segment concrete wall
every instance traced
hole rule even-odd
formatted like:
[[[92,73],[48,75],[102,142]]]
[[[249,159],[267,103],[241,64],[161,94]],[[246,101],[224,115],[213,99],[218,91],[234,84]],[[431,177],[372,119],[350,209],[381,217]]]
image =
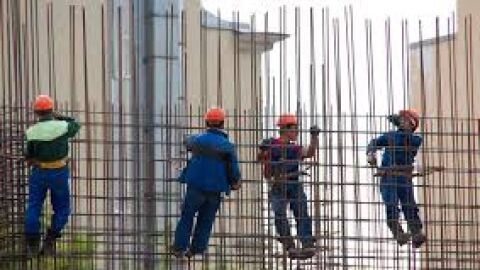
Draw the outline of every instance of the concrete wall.
[[[475,101],[480,99],[480,92],[477,88],[480,82],[480,76],[476,76],[476,68],[480,63],[480,56],[476,50],[479,40],[478,31],[473,31],[480,21],[480,2],[472,0],[459,0],[457,6],[458,16],[457,20],[458,30],[454,37],[442,37],[438,44],[433,40],[423,43],[423,68],[424,88],[422,84],[419,44],[412,45],[411,55],[411,105],[426,117],[438,117],[443,120],[431,119],[423,121],[422,128],[425,140],[419,160],[424,166],[439,166],[446,167],[447,171],[433,174],[423,179],[417,179],[417,183],[427,187],[417,189],[418,195],[423,206],[421,210],[429,240],[424,257],[430,267],[440,267],[470,269],[478,269],[478,263],[471,263],[475,255],[471,252],[476,249],[474,242],[478,238],[477,229],[480,213],[475,207],[476,201],[480,199],[476,191],[478,184],[476,177],[468,172],[477,167],[474,149],[478,148],[478,133],[479,127],[477,119],[480,115],[480,108]],[[469,26],[465,27],[465,19],[472,13],[472,36],[470,36]],[[435,265],[434,259],[443,259]]]

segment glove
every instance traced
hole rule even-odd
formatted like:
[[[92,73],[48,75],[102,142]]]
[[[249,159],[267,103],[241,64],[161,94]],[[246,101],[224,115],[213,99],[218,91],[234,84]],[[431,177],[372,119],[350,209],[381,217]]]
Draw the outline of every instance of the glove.
[[[236,183],[231,185],[231,190],[239,190],[241,188],[241,184],[240,183]]]
[[[259,149],[263,151],[267,151],[271,145],[271,139],[266,139],[262,140],[262,141],[259,146]]]
[[[310,132],[311,136],[318,136],[320,132],[320,129],[315,125],[310,128]]]
[[[367,161],[369,165],[373,166],[377,166],[377,159],[375,153],[368,153],[367,156]]]
[[[391,115],[387,116],[387,120],[397,127],[400,126],[400,116],[396,114]]]

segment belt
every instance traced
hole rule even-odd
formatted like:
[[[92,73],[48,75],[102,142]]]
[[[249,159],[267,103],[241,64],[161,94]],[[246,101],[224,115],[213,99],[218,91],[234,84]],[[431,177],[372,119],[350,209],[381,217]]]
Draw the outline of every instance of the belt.
[[[67,164],[67,159],[62,159],[60,160],[44,162],[35,162],[34,165],[41,169],[59,169],[65,167]]]
[[[380,170],[373,175],[379,177],[388,176],[399,176],[412,177],[417,175],[412,172],[406,171],[398,171],[392,170],[390,171]]]

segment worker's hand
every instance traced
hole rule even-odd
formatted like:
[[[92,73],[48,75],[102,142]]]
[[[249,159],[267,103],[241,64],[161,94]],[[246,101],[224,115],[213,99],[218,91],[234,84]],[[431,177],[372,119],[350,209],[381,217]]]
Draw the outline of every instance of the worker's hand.
[[[369,165],[375,167],[373,166],[377,166],[377,159],[375,153],[368,153],[367,156],[367,161]]]
[[[318,126],[315,125],[310,128],[310,132],[311,136],[318,136],[320,132],[320,128],[319,130]]]
[[[392,115],[387,116],[387,120],[393,124],[394,125],[398,127],[400,124],[400,116],[396,114],[392,114]]]
[[[231,185],[231,190],[239,190],[241,188],[241,184],[240,183],[236,183]]]
[[[270,139],[264,139],[259,145],[259,149],[263,151],[267,151],[270,147],[272,143],[272,140]]]

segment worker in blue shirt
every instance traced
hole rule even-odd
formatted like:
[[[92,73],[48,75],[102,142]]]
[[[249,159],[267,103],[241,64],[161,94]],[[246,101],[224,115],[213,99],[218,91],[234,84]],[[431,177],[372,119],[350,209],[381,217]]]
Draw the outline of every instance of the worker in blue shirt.
[[[380,192],[386,208],[387,225],[391,231],[398,244],[404,246],[412,236],[412,244],[414,248],[419,248],[426,241],[426,237],[422,232],[422,223],[418,213],[419,210],[415,201],[412,181],[413,169],[413,164],[418,150],[422,143],[422,137],[413,133],[419,126],[419,114],[413,110],[402,110],[397,114],[389,116],[389,121],[399,128],[397,130],[388,132],[371,141],[368,146],[367,151],[367,160],[370,165],[376,166],[377,162],[376,155],[376,151],[380,149],[384,149],[382,161],[379,171],[382,175],[380,183]],[[399,210],[398,205],[400,201],[403,213],[408,225],[408,228],[411,234],[405,233],[399,221]]]
[[[205,132],[189,137],[186,142],[187,150],[192,153],[192,157],[188,160],[187,165],[180,175],[179,180],[188,185],[182,208],[181,215],[176,228],[173,250],[174,255],[178,257],[186,256],[190,257],[196,254],[203,254],[207,248],[210,235],[216,213],[219,208],[223,193],[229,194],[231,190],[238,190],[240,186],[240,171],[234,145],[230,142],[224,130],[225,112],[219,108],[210,108],[204,116],[207,129]],[[194,219],[197,213],[196,222],[191,243],[190,242]]]

